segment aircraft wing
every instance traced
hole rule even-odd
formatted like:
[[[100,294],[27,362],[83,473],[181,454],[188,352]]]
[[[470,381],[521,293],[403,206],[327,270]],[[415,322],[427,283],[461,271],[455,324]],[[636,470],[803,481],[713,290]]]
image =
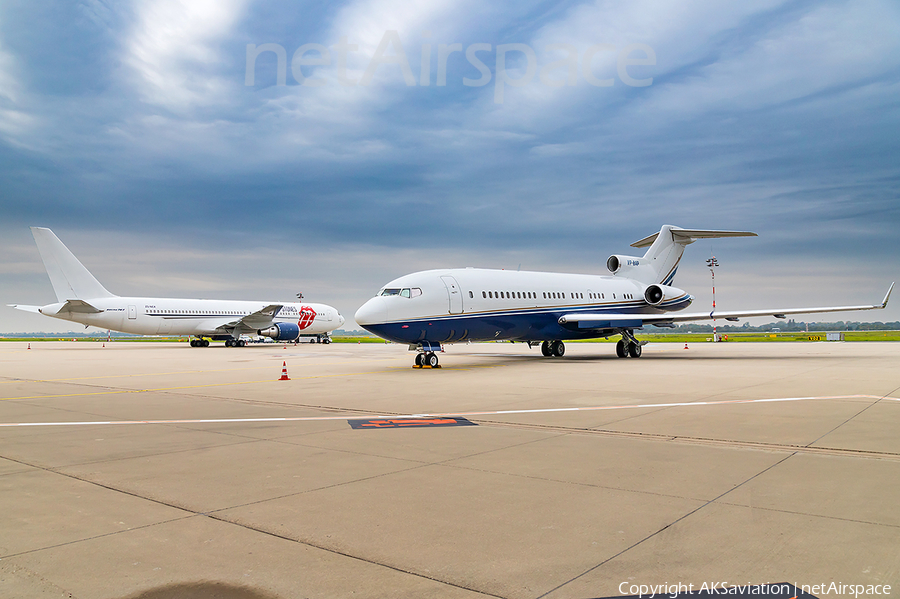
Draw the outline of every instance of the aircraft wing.
[[[606,313],[604,314],[592,313],[581,314],[580,313],[562,315],[558,320],[559,324],[576,324],[578,329],[598,329],[621,328],[638,328],[642,327],[644,323],[649,323],[647,319],[656,317],[656,315],[636,314]]]
[[[563,315],[559,319],[560,324],[574,323],[580,329],[638,328],[644,325],[666,326],[679,322],[697,321],[719,319],[735,321],[739,318],[745,317],[771,316],[784,319],[788,314],[800,314],[881,309],[886,307],[894,284],[892,283],[881,304],[846,306],[779,309],[748,310],[740,311],[718,311],[707,313],[633,314],[612,313],[614,314],[576,313]]]
[[[41,306],[23,305],[11,304],[7,304],[7,306],[12,307],[19,310],[31,312],[36,313],[40,313],[39,311]]]
[[[245,316],[239,321],[242,326],[257,329],[265,328],[271,325],[274,319],[283,307],[281,304],[271,304],[257,311]]]
[[[271,326],[275,317],[284,306],[281,304],[272,304],[245,316],[221,324],[216,328],[231,334],[236,330],[238,335],[243,332],[248,332],[253,331]]]

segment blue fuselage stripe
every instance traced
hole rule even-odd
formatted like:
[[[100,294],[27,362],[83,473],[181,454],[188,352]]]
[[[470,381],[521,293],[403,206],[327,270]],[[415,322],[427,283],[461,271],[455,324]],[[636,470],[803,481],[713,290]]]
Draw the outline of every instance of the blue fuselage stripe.
[[[691,303],[692,298],[686,294],[657,307],[652,307],[640,301],[619,304],[558,306],[543,308],[525,308],[455,314],[435,315],[396,321],[361,325],[367,330],[381,337],[400,343],[417,343],[422,341],[445,342],[500,340],[554,340],[595,338],[613,334],[618,328],[600,329],[580,329],[577,323],[559,324],[559,317],[568,314],[596,314],[599,321],[604,315],[617,314],[634,315],[634,320],[640,320],[641,315],[658,317],[668,311],[682,309]]]

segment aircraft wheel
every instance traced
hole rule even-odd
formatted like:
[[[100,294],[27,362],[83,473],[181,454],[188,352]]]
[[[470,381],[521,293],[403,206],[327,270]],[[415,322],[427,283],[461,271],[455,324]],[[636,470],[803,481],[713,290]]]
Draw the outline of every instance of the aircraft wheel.
[[[624,341],[620,339],[616,344],[616,353],[619,358],[624,358],[628,356],[628,350]]]
[[[203,339],[201,343],[202,347],[209,347],[209,340],[205,339]]]
[[[421,353],[417,353],[416,357],[415,358],[415,365],[418,366],[423,366],[425,362],[425,354]]]
[[[546,341],[543,341],[541,345],[541,349],[542,355],[546,357],[550,357],[552,354],[551,348],[550,346],[550,342]]]
[[[637,344],[629,344],[628,350],[629,356],[633,358],[637,358],[641,357],[642,349],[641,345]]]
[[[231,339],[226,339],[225,342],[225,346],[228,347],[232,347],[234,343],[235,342]]]
[[[329,344],[333,341],[329,338],[327,337],[323,339],[323,343],[325,344]]]
[[[238,347],[245,347],[246,343],[246,341],[244,340],[237,340],[234,344]]]
[[[561,341],[553,341],[551,348],[553,356],[558,357],[563,357],[565,353],[565,344]]]
[[[439,360],[437,355],[433,353],[427,353],[425,359],[425,364],[433,368],[437,367],[439,363]]]

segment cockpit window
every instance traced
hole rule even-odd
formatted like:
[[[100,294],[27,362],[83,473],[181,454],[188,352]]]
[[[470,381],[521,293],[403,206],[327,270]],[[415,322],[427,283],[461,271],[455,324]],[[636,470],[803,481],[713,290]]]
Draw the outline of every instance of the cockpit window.
[[[378,296],[400,296],[406,298],[414,298],[422,295],[422,288],[385,288],[379,292]]]

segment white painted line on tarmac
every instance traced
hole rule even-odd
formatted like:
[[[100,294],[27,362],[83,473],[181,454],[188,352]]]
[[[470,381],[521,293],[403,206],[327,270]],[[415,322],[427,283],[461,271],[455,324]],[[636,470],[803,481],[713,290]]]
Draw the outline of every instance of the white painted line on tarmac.
[[[285,417],[216,419],[129,420],[96,421],[0,423],[0,427],[39,427],[162,424],[214,424],[330,421],[339,420],[390,418],[421,418],[481,416],[544,413],[613,410],[725,405],[820,400],[859,399],[888,399],[900,402],[900,398],[884,397],[873,395],[840,395],[838,396],[819,396],[711,401],[602,406],[509,410],[478,411],[425,414],[420,413],[403,415],[391,414],[349,414],[337,416]]]

